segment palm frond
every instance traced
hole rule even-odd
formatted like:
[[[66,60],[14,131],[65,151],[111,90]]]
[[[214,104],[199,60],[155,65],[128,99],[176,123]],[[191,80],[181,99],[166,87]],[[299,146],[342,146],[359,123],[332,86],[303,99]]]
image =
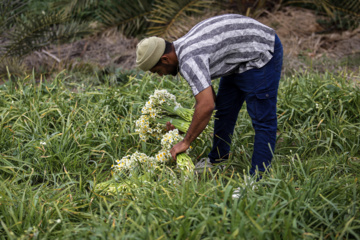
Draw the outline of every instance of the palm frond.
[[[347,13],[357,17],[360,17],[360,1],[358,0],[345,0],[347,1],[339,0],[316,0],[322,3],[324,5],[328,7],[333,8],[339,11]]]
[[[286,4],[302,3],[309,4],[313,4],[317,6],[321,7],[325,10],[328,15],[333,17],[334,15],[333,11],[335,10],[349,14],[356,17],[360,17],[360,1],[358,0],[345,0],[347,1],[341,0],[291,0],[286,2]]]
[[[57,1],[52,4],[52,8],[56,8],[55,9],[59,8],[63,10],[66,14],[77,13],[79,13],[85,9],[87,9],[95,6],[96,7],[102,1],[98,0],[59,0],[61,1]]]
[[[3,31],[9,27],[11,27],[18,16],[23,13],[26,9],[26,5],[28,4],[28,1],[14,0],[0,0],[0,35],[1,35]]]
[[[111,4],[104,8],[99,10],[98,15],[103,25],[103,28],[109,28],[116,27],[121,30],[124,35],[128,37],[133,37],[138,36],[143,34],[149,26],[148,18],[153,12],[152,4],[154,0],[124,0],[120,1],[116,0],[112,0]]]
[[[19,20],[13,30],[8,33],[8,41],[0,53],[3,57],[12,56],[21,56],[44,47],[55,42],[62,43],[67,42],[79,36],[88,33],[89,31],[87,24],[78,23],[73,21],[69,21],[69,17],[61,13],[50,13],[52,14],[34,16],[30,19],[24,20]]]
[[[209,6],[215,2],[214,0],[181,0],[177,1],[167,0],[156,0],[154,7],[155,8],[154,13],[149,20],[153,25],[149,29],[146,35],[154,35],[163,37],[170,40],[176,39],[187,31],[186,17],[193,14],[200,14],[204,12]],[[180,22],[182,24],[176,24]],[[175,23],[176,27],[174,27]]]

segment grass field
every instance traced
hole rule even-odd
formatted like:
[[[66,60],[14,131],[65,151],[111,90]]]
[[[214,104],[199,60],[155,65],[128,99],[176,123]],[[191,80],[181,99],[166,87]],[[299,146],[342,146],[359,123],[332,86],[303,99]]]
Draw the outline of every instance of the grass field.
[[[193,107],[194,99],[186,82],[149,75],[139,75],[121,83],[108,82],[91,84],[84,79],[79,83],[73,83],[70,76],[63,72],[50,82],[37,82],[30,76],[17,82],[8,82],[0,87],[0,239],[360,239],[360,189],[359,185],[360,159],[360,91],[347,73],[335,74],[300,73],[281,79],[278,100],[278,138],[271,172],[256,184],[256,188],[246,187],[241,191],[242,197],[235,199],[231,197],[234,189],[243,185],[244,172],[250,165],[254,134],[249,117],[244,106],[240,113],[233,139],[231,158],[225,171],[217,171],[187,178],[171,166],[166,167],[150,181],[144,181],[135,174],[127,177],[125,190],[110,195],[94,191],[95,185],[111,179],[111,166],[125,155],[137,151],[152,155],[159,150],[159,144],[154,140],[143,143],[135,132],[135,122],[145,101],[157,89],[169,89],[185,107]],[[211,136],[194,150],[194,162],[207,154],[211,145]]]

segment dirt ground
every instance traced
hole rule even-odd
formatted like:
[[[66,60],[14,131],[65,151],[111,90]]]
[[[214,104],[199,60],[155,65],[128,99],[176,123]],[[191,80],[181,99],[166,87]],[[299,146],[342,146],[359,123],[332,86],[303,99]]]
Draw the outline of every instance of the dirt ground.
[[[298,69],[304,67],[304,63],[298,60],[305,57],[316,60],[326,57],[335,61],[344,57],[359,54],[360,52],[360,28],[350,31],[331,33],[320,33],[326,31],[317,22],[318,18],[313,11],[300,8],[290,7],[286,7],[274,12],[266,12],[266,14],[257,20],[275,29],[283,44],[284,48],[284,67]],[[125,38],[116,31],[109,31],[101,35],[89,37],[72,43],[58,46],[51,46],[42,51],[33,53],[26,58],[27,65],[36,69],[40,67],[45,68],[73,68],[77,65],[87,63],[94,64],[100,67],[112,66],[118,68],[127,69],[131,69],[135,67],[135,51],[138,40]],[[194,18],[189,25],[189,29],[202,19]],[[208,15],[202,18],[211,17]]]

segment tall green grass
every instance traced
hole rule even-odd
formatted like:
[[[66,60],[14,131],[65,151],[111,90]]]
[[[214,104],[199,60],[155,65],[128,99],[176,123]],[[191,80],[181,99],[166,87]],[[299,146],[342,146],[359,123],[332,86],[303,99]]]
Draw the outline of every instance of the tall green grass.
[[[129,178],[127,190],[113,195],[107,195],[94,191],[94,186],[111,178],[110,167],[118,159],[137,150],[153,156],[160,148],[156,141],[142,143],[134,132],[135,122],[145,101],[155,89],[166,88],[186,107],[193,107],[194,101],[186,82],[146,75],[141,78],[130,77],[128,82],[117,85],[108,83],[96,86],[89,84],[69,84],[69,77],[62,73],[51,82],[37,82],[31,77],[20,80],[16,83],[8,82],[0,87],[0,239],[223,239],[360,239],[359,186],[358,180],[360,168],[360,123],[358,115],[360,111],[360,89],[343,74],[335,75],[329,74],[304,73],[282,79],[278,99],[278,138],[271,171],[256,185],[256,189],[246,187],[241,191],[242,197],[235,200],[231,196],[235,188],[243,185],[243,171],[249,167],[252,152],[254,131],[245,108],[241,110],[233,138],[232,153],[227,170],[185,178],[175,169],[167,168],[152,181],[143,181],[134,174]],[[208,141],[195,148],[198,158],[205,157],[211,146],[211,136]]]

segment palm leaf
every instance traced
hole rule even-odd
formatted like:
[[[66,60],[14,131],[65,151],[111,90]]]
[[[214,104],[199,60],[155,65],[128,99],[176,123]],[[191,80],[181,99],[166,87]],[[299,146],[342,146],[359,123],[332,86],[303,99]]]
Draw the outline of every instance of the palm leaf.
[[[28,3],[28,1],[13,0],[1,0],[0,3],[0,35],[9,27],[11,27],[18,16],[24,12]]]
[[[3,58],[9,56],[21,56],[42,48],[54,42],[62,43],[67,42],[77,37],[88,33],[89,29],[86,24],[79,23],[74,21],[70,22],[68,16],[61,13],[50,13],[52,14],[34,16],[25,20],[19,20],[13,30],[7,36],[8,40],[2,52]]]
[[[349,14],[356,17],[360,17],[360,1],[358,0],[345,0],[347,1],[341,0],[291,0],[287,2],[287,4],[302,3],[309,3],[321,7],[326,11],[329,16],[334,17],[334,15],[333,11],[335,10]]]
[[[59,8],[64,10],[64,13],[68,14],[75,13],[79,13],[84,10],[87,9],[98,6],[101,1],[99,0],[59,0],[61,1],[56,1],[56,2],[52,4],[52,8],[56,8],[55,9]]]
[[[215,2],[214,0],[181,0],[177,1],[167,0],[156,0],[154,7],[155,8],[154,13],[149,20],[153,25],[149,29],[147,33],[148,36],[154,35],[163,37],[167,39],[172,40],[177,38],[182,35],[188,30],[186,22],[186,17],[193,14],[202,14],[209,6]]]
[[[360,17],[360,1],[358,0],[345,0],[347,1],[339,0],[316,0],[322,2],[324,5],[337,10],[343,12],[350,14],[357,17]]]
[[[121,30],[124,35],[128,37],[133,37],[138,36],[143,34],[149,26],[148,17],[152,14],[153,10],[152,5],[153,0],[137,0],[133,1],[129,0],[124,0],[120,1],[116,0],[112,0],[112,4],[109,4],[107,8],[100,9],[98,14],[104,28],[109,28],[116,27]]]

